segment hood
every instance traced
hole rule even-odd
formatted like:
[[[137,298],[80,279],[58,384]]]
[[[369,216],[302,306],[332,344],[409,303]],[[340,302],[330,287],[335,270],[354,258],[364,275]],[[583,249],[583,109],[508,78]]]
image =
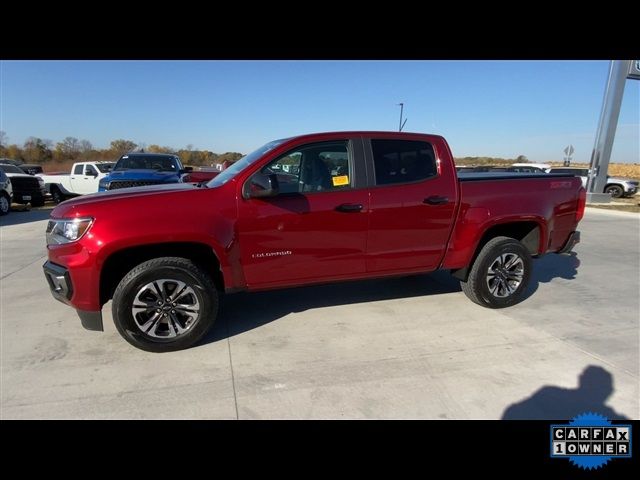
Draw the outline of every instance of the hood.
[[[14,178],[28,178],[32,179],[35,178],[37,179],[38,177],[34,175],[30,175],[25,173],[23,174],[13,173],[5,172],[7,176],[7,177]]]
[[[143,169],[132,169],[130,170],[123,170],[113,171],[101,180],[104,181],[129,180],[150,180],[162,182],[163,181],[170,181],[180,176],[180,173],[176,171],[162,171]]]
[[[89,206],[93,204],[104,204],[113,201],[146,197],[153,201],[162,201],[152,198],[172,193],[186,192],[204,188],[192,183],[171,183],[165,185],[147,186],[127,188],[95,193],[73,198],[62,202],[59,206],[64,206],[66,212],[69,208]],[[59,209],[56,207],[52,213]]]
[[[638,183],[638,181],[630,178],[620,177],[608,176],[608,180],[622,183],[625,182],[632,182],[636,184]]]

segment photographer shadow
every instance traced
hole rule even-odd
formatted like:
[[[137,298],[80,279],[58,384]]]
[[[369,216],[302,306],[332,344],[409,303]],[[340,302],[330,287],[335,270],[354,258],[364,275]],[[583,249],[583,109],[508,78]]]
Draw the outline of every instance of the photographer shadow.
[[[583,370],[578,380],[578,387],[574,389],[568,389],[555,386],[544,386],[529,397],[520,402],[511,405],[503,412],[502,420],[564,420],[572,418],[579,414],[591,412],[603,415],[610,420],[628,420],[628,418],[605,404],[606,401],[614,391],[613,384],[613,376],[605,369],[599,366],[590,365]]]

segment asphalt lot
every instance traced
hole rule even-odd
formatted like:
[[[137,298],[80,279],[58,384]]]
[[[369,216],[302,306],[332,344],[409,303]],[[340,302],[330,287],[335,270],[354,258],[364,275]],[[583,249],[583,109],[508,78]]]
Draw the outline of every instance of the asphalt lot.
[[[530,297],[512,309],[488,310],[470,302],[446,272],[414,277],[358,282],[225,297],[216,327],[201,345],[179,353],[155,354],[138,351],[119,337],[111,320],[110,303],[104,307],[105,333],[84,331],[74,311],[51,298],[41,267],[45,260],[44,231],[49,210],[14,212],[0,219],[0,328],[1,342],[0,419],[137,419],[142,418],[235,419],[418,418],[433,419],[568,418],[588,410],[639,419],[640,215],[589,209],[581,224],[582,240],[574,256],[550,255],[535,261]]]

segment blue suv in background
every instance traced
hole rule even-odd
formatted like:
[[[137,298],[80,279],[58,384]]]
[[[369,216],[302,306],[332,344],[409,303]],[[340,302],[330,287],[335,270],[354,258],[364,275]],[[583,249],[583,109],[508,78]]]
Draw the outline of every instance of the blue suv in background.
[[[110,174],[100,180],[99,185],[99,191],[103,191],[124,188],[174,183],[179,183],[183,181],[184,176],[192,170],[190,167],[185,168],[177,155],[169,154],[141,153],[129,153],[120,157]]]

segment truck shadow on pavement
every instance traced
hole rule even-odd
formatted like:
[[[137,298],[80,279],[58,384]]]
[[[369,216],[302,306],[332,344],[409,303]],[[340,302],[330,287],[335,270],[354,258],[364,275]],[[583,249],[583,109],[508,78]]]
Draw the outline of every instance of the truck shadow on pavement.
[[[611,396],[614,391],[613,375],[605,369],[599,366],[590,365],[583,370],[578,379],[578,386],[575,390],[550,385],[544,386],[522,401],[511,405],[503,412],[502,420],[569,420],[577,415],[591,412],[603,415],[610,420],[627,420],[629,419],[605,404],[606,400]]]
[[[222,296],[218,319],[212,330],[200,344],[205,344],[225,339],[262,326],[292,313],[330,306],[336,306],[402,298],[409,298],[457,292],[461,290],[459,283],[446,272],[441,271],[428,274],[401,277],[344,282],[322,285],[292,288],[265,292],[243,293]]]
[[[421,297],[462,291],[459,282],[446,271],[438,271],[428,274],[391,278],[346,282],[253,293],[240,293],[221,297],[219,316],[213,329],[203,340],[201,344],[211,343],[255,329],[292,313],[330,306],[336,306],[403,298]],[[532,295],[538,288],[539,283],[546,283],[556,278],[575,279],[580,262],[574,252],[570,255],[547,255],[534,261],[534,265],[530,284],[525,294],[525,299]],[[469,301],[464,297],[460,301]]]
[[[540,258],[533,261],[533,266],[532,273],[529,285],[524,294],[524,301],[536,292],[540,283],[547,283],[555,279],[559,278],[567,280],[572,280],[577,277],[580,261],[575,251],[568,254],[547,254]]]
[[[39,221],[48,219],[54,207],[44,207],[36,209],[26,210],[22,206],[12,205],[12,209],[10,213],[1,217],[0,218],[0,226],[5,226],[16,225]]]

